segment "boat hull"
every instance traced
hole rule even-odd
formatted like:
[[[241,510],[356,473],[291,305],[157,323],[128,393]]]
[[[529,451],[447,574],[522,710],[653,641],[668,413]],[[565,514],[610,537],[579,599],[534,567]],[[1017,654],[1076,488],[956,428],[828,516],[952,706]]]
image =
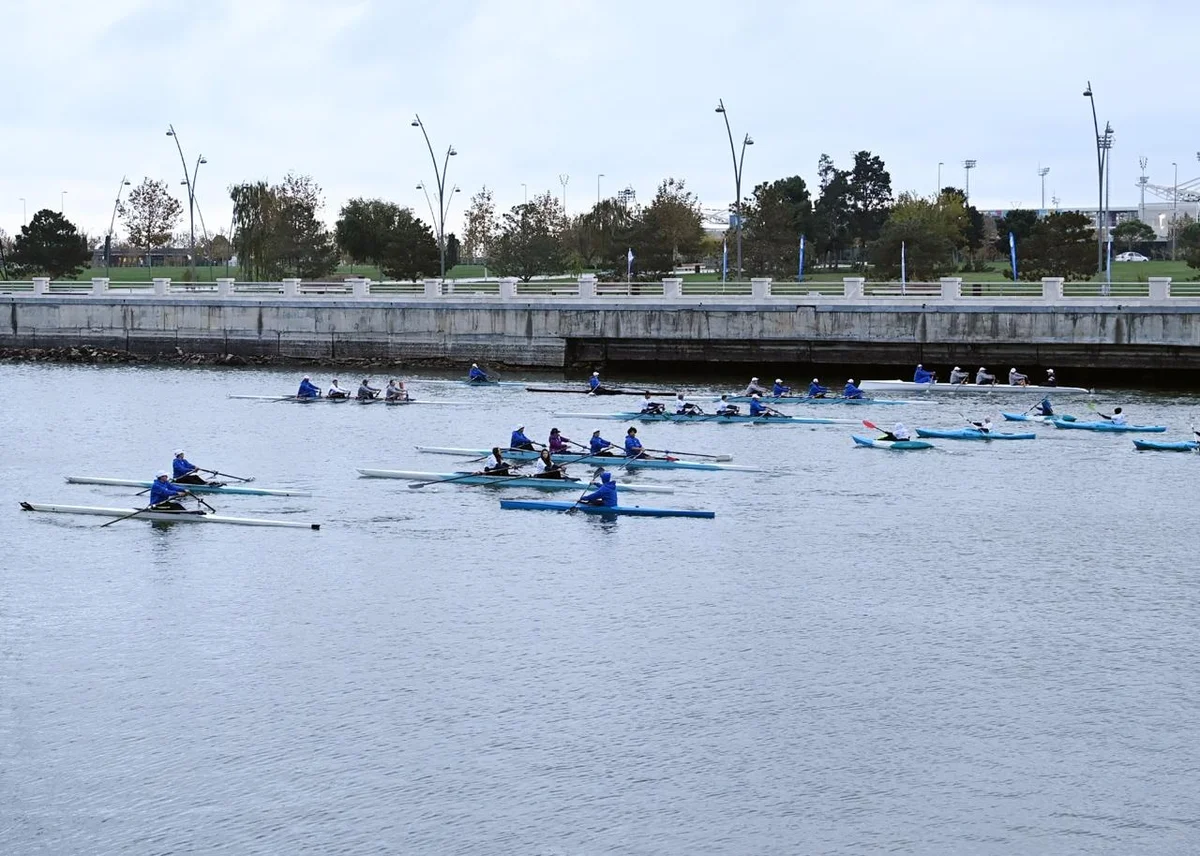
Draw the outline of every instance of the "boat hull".
[[[252,395],[230,394],[230,399],[293,403],[306,405],[321,404],[341,404],[352,402],[362,405],[381,404],[392,406],[414,405],[433,406],[469,406],[474,402],[441,400],[437,401],[411,399],[390,401],[382,398],[358,399],[354,397],[338,398],[321,397],[309,398],[300,398],[294,395]]]
[[[175,487],[195,493],[237,495],[289,497],[310,497],[312,492],[296,490],[256,488],[243,487],[238,485],[218,486],[172,483]],[[67,483],[76,484],[147,488],[152,486],[152,481],[111,478],[66,476]]]
[[[784,416],[763,417],[746,415],[722,416],[715,414],[688,415],[682,414],[645,414],[630,411],[614,413],[555,413],[554,416],[564,418],[603,419],[619,421],[690,423],[741,424],[790,426],[801,425],[835,425],[860,424],[858,420],[814,417]]]
[[[598,396],[641,396],[647,393],[646,389],[634,389],[601,387],[595,390],[588,389],[526,386],[525,390],[529,392],[542,393],[575,394]],[[675,396],[675,391],[649,390],[652,396]]]
[[[147,512],[139,513],[130,519],[177,523],[204,523],[283,528],[319,530],[321,524],[275,520],[227,517],[208,512]],[[133,515],[139,509],[64,505],[60,504],[22,502],[21,506],[25,511],[99,516],[117,518]]]
[[[758,468],[731,464],[649,458],[628,459],[623,456],[567,455],[556,454],[551,457],[555,463],[565,464],[578,463],[583,465],[638,469],[675,469],[703,471],[763,472]],[[481,459],[491,454],[489,449],[474,449],[416,446],[416,450],[423,453],[453,455],[459,457]],[[503,454],[510,460],[527,461],[537,459],[538,453],[534,451],[502,449]]]
[[[927,383],[922,384],[898,380],[864,380],[857,386],[864,391],[879,392],[921,392],[939,394],[965,394],[978,393],[982,394],[1047,395],[1059,394],[1082,395],[1091,394],[1090,390],[1083,388],[1058,386],[1054,387],[1036,386],[1014,386],[1006,384],[982,385],[971,384]]]
[[[1132,441],[1136,450],[1141,451],[1159,451],[1182,452],[1191,452],[1200,449],[1200,443],[1193,441],[1161,442],[1133,439]]]
[[[533,488],[551,490],[573,490],[578,493],[588,486],[587,482],[575,478],[551,479],[524,477],[500,477],[452,472],[447,473],[357,468],[358,472],[366,477],[415,481],[436,483],[446,481],[450,483],[474,486],[478,485],[507,488]],[[621,492],[668,494],[674,493],[674,487],[655,485],[640,485],[621,482]]]
[[[895,441],[887,441],[853,435],[851,436],[856,445],[865,447],[892,450],[897,451],[930,449],[934,448],[933,444],[919,440]]]
[[[1084,430],[1102,433],[1165,433],[1167,429],[1165,426],[1151,426],[1133,425],[1117,426],[1109,422],[1098,422],[1068,421],[1057,419],[1051,422],[1058,429],[1067,429]]]
[[[1076,417],[1069,415],[1061,415],[1047,416],[1028,414],[1019,414],[1002,412],[1001,415],[1005,421],[1020,422],[1032,422],[1042,424],[1050,424],[1056,419],[1068,422],[1078,421]]]
[[[916,428],[916,434],[922,438],[945,439],[985,441],[990,442],[996,440],[1032,440],[1037,438],[1037,433],[1005,433],[995,432],[985,433],[981,431],[972,429],[932,429]]]
[[[677,517],[711,519],[715,518],[715,511],[655,508],[636,506],[624,506],[608,507],[581,505],[565,502],[518,500],[501,500],[501,509],[535,510],[565,512],[573,509],[584,513],[620,516],[667,517]]]
[[[838,396],[834,397],[816,398],[804,396],[760,396],[760,401],[770,406],[797,405],[851,405],[870,406],[879,405],[883,406],[915,404],[928,404],[924,401],[911,401],[900,399],[882,399],[872,398],[850,399]],[[734,396],[727,396],[726,401],[737,404],[749,404],[752,400],[751,396]],[[712,398],[712,402],[719,402],[721,398]]]

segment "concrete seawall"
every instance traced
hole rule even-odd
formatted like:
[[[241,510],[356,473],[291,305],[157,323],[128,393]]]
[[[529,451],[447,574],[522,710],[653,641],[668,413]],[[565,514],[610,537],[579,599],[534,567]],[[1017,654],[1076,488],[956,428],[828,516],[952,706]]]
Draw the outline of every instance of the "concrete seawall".
[[[787,302],[714,298],[698,304],[650,300],[554,300],[426,299],[248,298],[186,296],[130,297],[71,295],[0,295],[0,348],[42,348],[89,345],[146,354],[176,352],[310,359],[369,358],[389,360],[443,360],[460,364],[475,359],[518,366],[559,368],[578,364],[676,362],[859,365],[933,363],[1051,365],[1064,368],[1200,370],[1200,301],[1124,305],[1112,299],[1051,305],[1011,300],[944,303],[904,301]]]

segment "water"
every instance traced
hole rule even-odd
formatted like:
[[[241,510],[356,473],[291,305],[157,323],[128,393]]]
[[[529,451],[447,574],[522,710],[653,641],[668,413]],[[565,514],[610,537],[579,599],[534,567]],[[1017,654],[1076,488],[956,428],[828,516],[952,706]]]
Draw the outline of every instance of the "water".
[[[902,454],[851,448],[848,428],[643,425],[645,445],[724,453],[773,469],[767,475],[643,472],[631,478],[678,486],[677,495],[629,497],[638,503],[715,509],[716,521],[599,518],[498,510],[499,491],[358,479],[355,465],[450,471],[459,460],[414,453],[413,444],[484,446],[503,440],[518,422],[541,440],[552,424],[583,441],[594,422],[548,416],[554,410],[618,411],[631,399],[576,400],[509,389],[426,388],[428,397],[478,400],[480,407],[336,407],[230,401],[225,394],[291,391],[295,372],[11,366],[1,366],[0,537],[5,545],[0,598],[0,852],[18,854],[266,853],[663,854],[831,854],[1194,853],[1200,846],[1197,584],[1194,528],[1199,460],[1194,456],[1133,452],[1129,438],[1038,428],[1039,440],[983,446],[942,440],[938,452]],[[18,500],[130,505],[129,489],[64,485],[64,474],[149,478],[179,445],[195,463],[258,477],[260,486],[311,486],[314,498],[212,498],[225,514],[321,521],[322,532],[126,522],[100,529],[101,518],[24,514]],[[1136,422],[1165,422],[1180,439],[1200,411],[1197,397],[1100,397],[1101,409],[1125,403]],[[924,408],[821,408],[830,415],[955,427],[961,403]],[[605,437],[619,439],[624,425],[603,422]]]

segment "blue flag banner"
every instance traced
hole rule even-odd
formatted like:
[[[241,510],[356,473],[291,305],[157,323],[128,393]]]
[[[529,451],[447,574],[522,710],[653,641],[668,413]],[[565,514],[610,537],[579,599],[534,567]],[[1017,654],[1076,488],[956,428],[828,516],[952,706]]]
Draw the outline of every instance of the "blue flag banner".
[[[627,252],[627,281],[631,281],[632,269],[634,259],[634,255],[630,247]]]
[[[1018,269],[1015,238],[1014,233],[1009,231],[1010,258],[1012,271],[1013,281],[1016,282],[1018,278]]]
[[[804,235],[801,235],[799,247],[798,282],[804,282],[804,271],[805,249],[806,239]]]
[[[1107,242],[1107,250],[1106,254],[1107,258],[1106,265],[1106,279],[1107,283],[1111,284],[1111,276],[1112,272],[1111,268],[1112,264],[1112,243],[1111,236]]]
[[[722,283],[725,283],[727,278],[728,264],[728,241],[723,239],[722,262]]]
[[[906,245],[904,241],[902,241],[901,250],[901,293],[904,293],[906,286]]]

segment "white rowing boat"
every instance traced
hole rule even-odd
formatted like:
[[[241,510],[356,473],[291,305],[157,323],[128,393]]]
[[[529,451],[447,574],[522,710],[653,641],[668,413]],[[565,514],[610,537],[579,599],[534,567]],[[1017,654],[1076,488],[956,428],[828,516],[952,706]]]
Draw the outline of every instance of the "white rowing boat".
[[[925,392],[939,394],[960,394],[1037,395],[1088,395],[1095,391],[1083,388],[1062,386],[1053,387],[1028,385],[1024,386],[1004,384],[983,384],[918,383],[898,380],[864,380],[857,385],[864,391],[881,392]]]
[[[311,497],[311,492],[298,490],[255,488],[248,487],[238,484],[225,484],[219,487],[211,485],[202,485],[172,482],[173,486],[196,493],[284,497]],[[146,488],[151,488],[152,481],[86,476],[66,476],[67,483],[77,484]]]
[[[581,479],[551,479],[517,475],[505,477],[479,475],[469,472],[451,472],[447,473],[358,468],[358,472],[366,477],[418,481],[434,483],[441,482],[468,485],[484,485],[498,487],[528,487],[553,490],[574,490],[578,493],[589,484]],[[675,492],[672,486],[646,485],[622,481],[620,487],[621,492],[670,494]]]
[[[319,404],[323,403],[334,404],[348,403],[365,404],[384,404],[390,406],[417,405],[438,406],[468,406],[476,403],[465,401],[437,400],[436,401],[411,399],[390,401],[383,398],[376,398],[359,400],[353,396],[346,398],[330,398],[326,397],[308,398],[299,398],[294,395],[257,395],[229,394],[230,399],[296,403],[301,404]]]
[[[143,511],[133,508],[119,508],[21,502],[21,507],[27,511],[98,516],[117,518],[137,515],[130,518],[159,522],[218,523],[236,525],[320,530],[320,524],[278,520],[229,517],[205,511]]]

